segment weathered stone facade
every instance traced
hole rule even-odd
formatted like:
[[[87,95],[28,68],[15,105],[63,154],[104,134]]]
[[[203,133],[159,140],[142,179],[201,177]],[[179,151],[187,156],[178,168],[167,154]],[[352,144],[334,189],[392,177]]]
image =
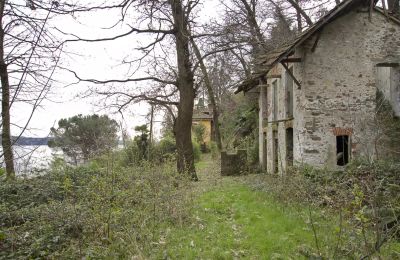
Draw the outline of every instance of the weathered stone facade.
[[[359,156],[374,158],[378,131],[375,122],[377,89],[381,90],[384,95],[391,104],[396,114],[400,116],[400,33],[400,25],[378,12],[372,12],[372,17],[360,7],[351,11],[327,24],[317,33],[298,46],[291,57],[300,58],[299,62],[285,63],[293,72],[294,76],[302,85],[298,86],[282,65],[278,64],[267,73],[265,84],[259,85],[260,127],[259,137],[260,145],[260,164],[269,172],[285,173],[288,166],[298,163],[304,163],[319,167],[338,168],[353,158]]]

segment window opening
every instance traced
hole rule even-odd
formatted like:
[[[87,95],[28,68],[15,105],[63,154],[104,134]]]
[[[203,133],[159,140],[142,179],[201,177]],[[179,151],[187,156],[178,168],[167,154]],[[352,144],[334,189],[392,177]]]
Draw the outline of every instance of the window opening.
[[[293,86],[294,84],[293,79],[290,75],[286,70],[285,75],[286,94],[286,114],[287,118],[292,118],[293,116]],[[293,74],[293,67],[292,67],[289,69],[292,74]]]
[[[287,166],[293,166],[293,132],[293,128],[287,128],[286,131],[286,158]]]
[[[337,165],[339,166],[343,166],[349,163],[349,148],[350,147],[349,142],[349,136],[347,135],[339,135],[341,136],[336,136],[336,145]]]
[[[278,149],[279,144],[278,137],[278,131],[274,130],[273,133],[273,171],[274,173],[278,173]]]
[[[277,91],[278,93],[277,84],[277,80],[276,80],[272,83],[273,89],[273,121],[275,121],[277,120],[278,108],[278,95]]]

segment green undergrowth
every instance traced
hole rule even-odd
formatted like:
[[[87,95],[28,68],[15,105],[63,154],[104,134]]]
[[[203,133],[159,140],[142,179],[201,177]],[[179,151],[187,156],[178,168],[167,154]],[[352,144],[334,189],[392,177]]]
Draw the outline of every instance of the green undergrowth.
[[[285,178],[270,175],[251,175],[235,177],[220,177],[218,163],[205,156],[196,165],[200,182],[193,182],[176,173],[174,161],[157,165],[144,163],[134,166],[128,166],[118,161],[119,157],[108,156],[79,167],[71,167],[62,162],[55,161],[47,175],[29,179],[18,179],[13,182],[0,182],[0,259],[239,259],[359,259],[365,256],[383,259],[399,259],[400,245],[396,240],[397,232],[370,232],[377,227],[367,207],[377,199],[386,205],[393,204],[393,209],[397,209],[397,169],[379,166],[379,182],[365,172],[373,172],[373,168],[356,167],[352,175],[343,173],[334,178],[326,173],[306,170],[307,175],[295,173]],[[390,189],[380,189],[379,197],[372,197],[365,188],[390,179]],[[376,234],[386,235],[383,245],[376,250],[374,243]]]
[[[199,196],[193,209],[191,225],[169,229],[166,236],[162,238],[164,246],[159,254],[174,259],[190,258],[219,259],[231,259],[236,257],[254,259],[270,259],[305,258],[313,246],[314,241],[311,227],[307,223],[308,212],[306,209],[286,206],[284,207],[275,201],[265,193],[252,190],[247,185],[230,184],[205,193]]]
[[[168,163],[160,165],[143,165],[131,167],[123,167],[111,158],[105,158],[83,166],[71,167],[62,162],[55,162],[46,175],[30,179],[17,179],[11,182],[0,182],[0,259],[129,259],[133,257],[147,258],[159,236],[162,225],[179,225],[184,222],[188,215],[186,205],[190,203],[187,190],[191,183],[175,171],[175,163]]]

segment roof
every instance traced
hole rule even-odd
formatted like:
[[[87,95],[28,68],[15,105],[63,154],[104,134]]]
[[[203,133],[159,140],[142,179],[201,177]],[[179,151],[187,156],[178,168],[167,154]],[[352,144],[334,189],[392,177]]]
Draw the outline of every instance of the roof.
[[[272,51],[260,56],[255,62],[255,67],[258,69],[253,73],[251,78],[247,79],[240,84],[235,92],[235,94],[242,91],[246,92],[258,85],[259,78],[264,76],[278,63],[285,58],[293,54],[295,49],[316,33],[322,29],[323,27],[354,8],[354,7],[370,2],[365,0],[345,0],[336,6],[306,30],[300,34],[294,39],[288,43],[284,44]],[[374,6],[374,10],[382,14],[387,15],[388,18],[394,22],[400,24],[400,20],[393,16],[386,14],[383,9]]]
[[[199,108],[201,109],[196,109],[193,111],[193,115],[192,119],[195,121],[196,120],[205,120],[203,119],[212,120],[213,118],[213,114],[211,109],[205,108]]]

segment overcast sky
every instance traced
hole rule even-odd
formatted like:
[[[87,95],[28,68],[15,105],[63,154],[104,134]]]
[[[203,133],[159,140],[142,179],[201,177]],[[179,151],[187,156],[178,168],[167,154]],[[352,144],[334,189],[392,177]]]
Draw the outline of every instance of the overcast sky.
[[[51,92],[48,96],[48,100],[43,101],[41,108],[36,111],[30,124],[30,130],[25,132],[23,136],[47,136],[51,127],[56,124],[59,119],[73,116],[79,114],[91,114],[95,113],[108,114],[119,122],[123,121],[121,115],[113,113],[99,102],[99,97],[93,96],[83,98],[85,92],[88,88],[89,83],[70,84],[76,81],[71,73],[61,70],[57,70],[53,78],[60,82],[54,85]],[[147,40],[136,33],[121,39],[109,42],[93,43],[76,42],[67,44],[63,50],[67,52],[61,55],[61,65],[78,72],[81,77],[101,79],[122,78],[127,74],[127,67],[121,66],[121,60],[133,51],[138,42]],[[110,30],[100,29],[109,27],[116,23],[120,15],[118,11],[101,11],[96,12],[77,14],[73,17],[69,15],[60,16],[52,19],[51,25],[56,26],[65,32],[73,33],[84,38],[95,38],[111,36],[122,32],[126,32],[129,28],[120,25]],[[124,114],[125,128],[132,134],[135,126],[146,123],[145,115],[149,112],[148,104],[133,104]],[[30,107],[17,103],[11,110],[13,123],[20,125],[24,125],[30,112]],[[211,0],[206,0],[200,14],[201,20],[208,21],[217,14],[217,1]],[[13,126],[12,134],[17,135],[20,130]],[[156,130],[156,134],[160,131],[159,125]],[[155,120],[160,121],[160,116]]]

